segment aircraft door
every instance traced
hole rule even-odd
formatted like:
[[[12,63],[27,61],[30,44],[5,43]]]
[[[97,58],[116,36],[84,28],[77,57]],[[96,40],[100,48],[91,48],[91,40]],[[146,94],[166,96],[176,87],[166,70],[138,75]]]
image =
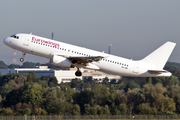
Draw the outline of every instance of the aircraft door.
[[[24,45],[29,46],[29,42],[31,37],[31,35],[27,35],[24,40],[23,46]]]
[[[139,68],[139,63],[135,63],[134,66],[134,68],[133,73],[134,73],[138,74]]]

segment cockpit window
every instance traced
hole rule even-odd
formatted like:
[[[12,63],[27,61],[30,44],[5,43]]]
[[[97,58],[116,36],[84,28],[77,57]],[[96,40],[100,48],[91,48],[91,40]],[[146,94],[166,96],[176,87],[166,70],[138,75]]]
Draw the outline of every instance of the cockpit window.
[[[13,37],[17,39],[19,39],[19,36],[14,35],[10,36]]]

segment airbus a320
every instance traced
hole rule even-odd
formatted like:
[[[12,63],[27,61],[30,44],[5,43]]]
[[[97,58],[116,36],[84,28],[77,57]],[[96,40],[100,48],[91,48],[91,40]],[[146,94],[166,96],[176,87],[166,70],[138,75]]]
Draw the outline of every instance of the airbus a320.
[[[75,67],[78,69],[75,73],[76,76],[81,76],[82,74],[83,73],[79,70],[82,68],[101,71],[110,74],[123,76],[142,77],[167,77],[171,76],[171,73],[163,69],[174,48],[176,44],[176,43],[171,42],[167,42],[161,46],[153,52],[141,60],[133,60],[120,57],[102,52],[100,52],[82,47],[77,46],[57,41],[42,37],[30,34],[17,33],[9,37],[4,38],[3,43],[12,48],[17,50],[22,51],[22,58],[20,58],[21,63],[22,62],[24,61],[24,57],[27,53],[39,56],[50,59],[50,63],[54,65],[62,67],[71,68]]]

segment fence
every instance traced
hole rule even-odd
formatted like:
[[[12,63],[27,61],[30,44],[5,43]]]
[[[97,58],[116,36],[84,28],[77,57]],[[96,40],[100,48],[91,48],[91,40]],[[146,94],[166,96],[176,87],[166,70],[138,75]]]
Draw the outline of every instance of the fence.
[[[114,119],[114,120],[116,119],[120,120],[131,119],[142,119],[140,120],[147,119],[180,119],[180,115],[134,115],[134,117],[131,115],[73,115],[75,116],[71,115],[67,115],[55,116],[28,116],[24,115],[26,116],[0,116],[0,120],[74,120],[72,119],[77,120],[88,120],[92,119],[101,120],[99,119],[103,120]]]

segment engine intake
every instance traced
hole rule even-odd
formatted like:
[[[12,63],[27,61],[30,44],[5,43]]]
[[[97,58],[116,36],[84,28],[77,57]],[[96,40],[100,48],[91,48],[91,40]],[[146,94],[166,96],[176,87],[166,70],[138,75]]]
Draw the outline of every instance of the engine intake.
[[[71,67],[72,61],[64,57],[56,55],[53,55],[52,60],[51,58],[50,63],[57,66],[64,67],[68,68]]]

